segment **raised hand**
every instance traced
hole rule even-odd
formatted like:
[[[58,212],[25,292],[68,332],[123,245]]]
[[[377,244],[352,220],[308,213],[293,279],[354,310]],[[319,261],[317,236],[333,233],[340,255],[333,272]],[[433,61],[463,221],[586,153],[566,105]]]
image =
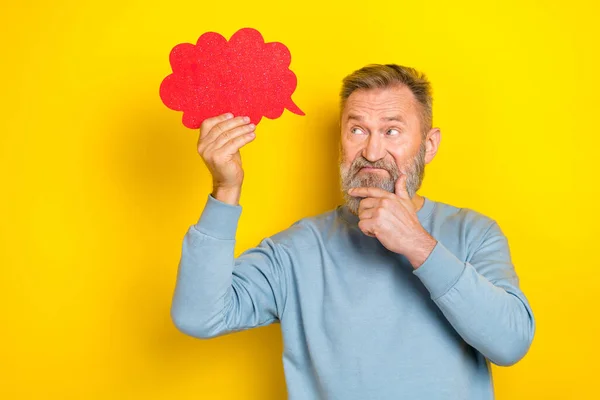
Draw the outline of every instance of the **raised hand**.
[[[231,204],[238,205],[244,176],[239,149],[254,139],[256,126],[250,123],[250,118],[243,116],[234,117],[228,113],[207,119],[201,125],[197,148],[199,153],[210,172],[213,179],[213,196],[219,200]]]

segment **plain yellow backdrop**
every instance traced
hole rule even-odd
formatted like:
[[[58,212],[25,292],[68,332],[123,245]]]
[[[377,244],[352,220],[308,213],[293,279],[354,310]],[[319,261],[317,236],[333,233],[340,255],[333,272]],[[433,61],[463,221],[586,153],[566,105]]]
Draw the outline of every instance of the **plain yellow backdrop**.
[[[286,112],[280,119],[260,122],[255,141],[241,151],[246,174],[241,202],[243,210],[237,237],[236,255],[301,218],[333,209],[340,201],[337,177],[337,95],[342,77],[367,63],[392,62],[416,67],[429,75],[434,87],[434,124],[442,129],[442,143],[436,159],[427,168],[421,194],[438,201],[475,209],[497,220],[508,237],[513,261],[537,319],[537,333],[528,356],[513,367],[493,367],[497,399],[595,399],[600,352],[598,319],[600,266],[597,241],[599,219],[597,150],[600,143],[597,125],[599,8],[590,1],[467,1],[282,2],[130,1],[4,1],[0,11],[2,63],[0,162],[2,177],[0,240],[0,293],[2,325],[0,331],[0,399],[284,399],[286,394],[281,359],[282,344],[278,324],[206,341],[185,336],[172,325],[169,312],[183,236],[200,215],[211,187],[210,175],[196,152],[197,132],[183,127],[180,113],[165,108],[157,94],[161,80],[171,72],[167,56],[175,44],[194,41],[207,30],[229,36],[246,25],[260,30],[267,41],[281,41],[289,47],[299,84],[293,98],[307,116]]]

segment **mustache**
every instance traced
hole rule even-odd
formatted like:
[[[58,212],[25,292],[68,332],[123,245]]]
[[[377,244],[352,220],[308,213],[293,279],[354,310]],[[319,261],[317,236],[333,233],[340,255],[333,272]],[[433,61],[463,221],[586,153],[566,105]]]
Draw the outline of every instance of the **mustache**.
[[[379,160],[375,162],[371,162],[361,156],[356,158],[352,164],[351,169],[352,171],[356,171],[364,167],[380,168],[392,172],[392,171],[397,172],[398,170],[397,166],[393,163],[387,162],[383,160]]]

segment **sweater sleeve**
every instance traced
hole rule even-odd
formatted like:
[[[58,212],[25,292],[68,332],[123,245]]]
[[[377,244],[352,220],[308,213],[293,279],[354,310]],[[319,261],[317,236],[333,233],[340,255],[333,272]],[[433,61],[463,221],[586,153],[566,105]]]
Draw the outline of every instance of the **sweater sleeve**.
[[[535,331],[535,320],[530,306],[525,296],[519,287],[519,281],[512,263],[507,239],[495,221],[491,225],[484,234],[481,242],[466,262],[460,260],[438,241],[432,252],[423,264],[413,272],[423,283],[429,291],[432,298],[450,323],[463,339],[496,365],[509,366],[522,359],[530,347]]]
[[[184,237],[171,309],[171,317],[175,326],[184,333],[199,338],[209,338],[233,332],[270,324],[278,321],[281,315],[286,296],[286,282],[284,278],[282,256],[283,252],[271,238],[264,238],[258,246],[247,250],[234,259],[235,236],[242,206],[235,206],[220,201],[209,195],[206,205],[198,222],[189,228]]]

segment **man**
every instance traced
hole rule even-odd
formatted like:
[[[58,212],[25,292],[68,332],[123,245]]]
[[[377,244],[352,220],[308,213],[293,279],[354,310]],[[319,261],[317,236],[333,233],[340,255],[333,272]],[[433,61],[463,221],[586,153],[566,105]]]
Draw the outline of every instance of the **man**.
[[[214,188],[198,222],[186,231],[171,312],[175,326],[184,333],[203,339],[277,322],[281,324],[284,342],[283,363],[290,400],[319,399],[360,400],[371,399],[478,400],[494,398],[489,362],[505,366],[514,364],[527,353],[535,332],[534,318],[511,261],[507,240],[495,221],[475,211],[438,202],[416,194],[424,175],[424,166],[436,156],[441,137],[439,128],[432,128],[432,105],[430,85],[424,76],[412,68],[393,65],[369,65],[344,78],[341,94],[340,177],[346,203],[321,215],[302,219],[233,259],[235,234],[241,210],[239,199],[243,177],[239,149],[254,138],[254,127],[246,119],[225,114],[203,122],[197,150],[213,175]]]

